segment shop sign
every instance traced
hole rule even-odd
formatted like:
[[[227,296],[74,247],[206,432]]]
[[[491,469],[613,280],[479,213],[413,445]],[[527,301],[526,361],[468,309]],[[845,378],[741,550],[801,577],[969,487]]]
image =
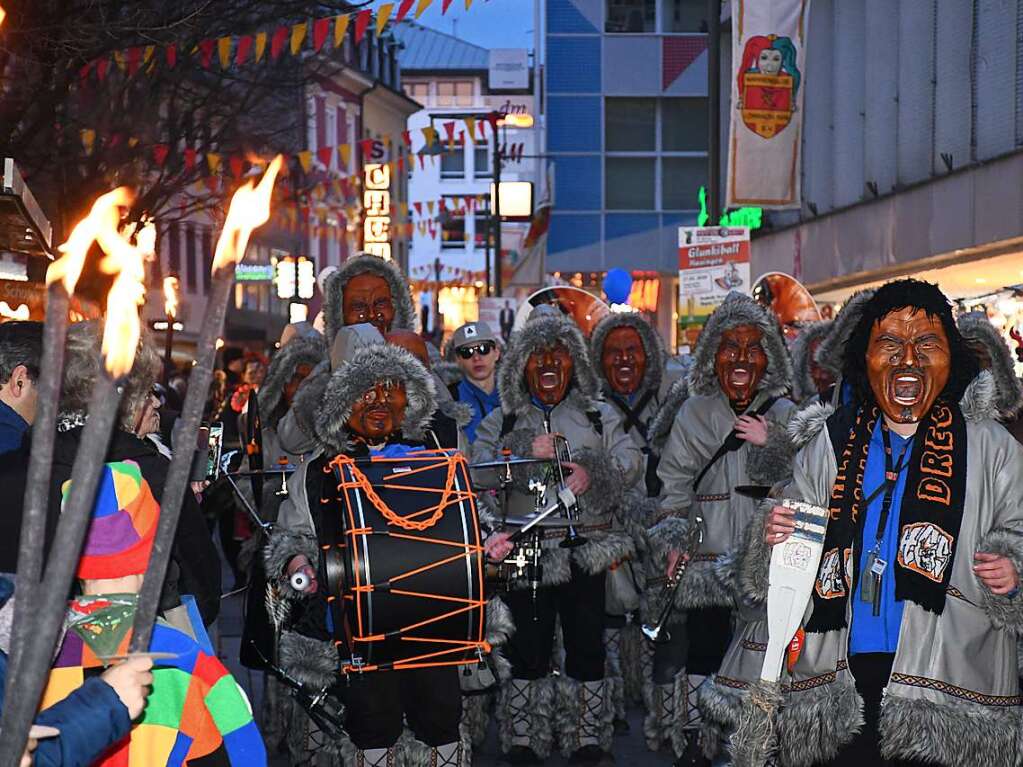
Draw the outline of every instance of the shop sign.
[[[751,291],[750,270],[750,235],[748,227],[679,227],[679,319],[691,346],[696,338],[689,338],[691,330],[696,335],[709,316],[731,291],[735,290],[748,295]]]
[[[274,267],[270,264],[260,264],[242,263],[237,265],[236,270],[236,281],[241,282],[272,282],[274,277]]]
[[[488,83],[490,91],[501,90],[522,90],[528,88],[529,82],[529,72],[528,51],[524,48],[512,49],[491,49],[489,53]]]
[[[366,164],[364,168],[364,195],[363,199],[364,215],[363,233],[364,251],[381,257],[391,261],[391,244],[390,219],[391,201],[390,189],[391,181],[389,164]]]

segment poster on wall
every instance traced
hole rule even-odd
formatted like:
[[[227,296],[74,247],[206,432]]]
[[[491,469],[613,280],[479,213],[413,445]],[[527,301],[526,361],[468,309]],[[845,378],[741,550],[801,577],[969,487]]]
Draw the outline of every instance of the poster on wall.
[[[499,333],[506,345],[513,329],[518,301],[513,297],[480,297],[479,302],[479,321],[486,323],[495,333]]]
[[[806,35],[811,0],[732,0],[733,46],[732,57],[730,138],[726,204],[730,207],[753,206],[775,209],[800,208],[800,176],[802,120],[806,70]]]
[[[750,231],[748,227],[679,227],[679,301],[678,310],[680,343],[692,348],[708,317],[732,290],[747,294],[751,291],[750,268]]]

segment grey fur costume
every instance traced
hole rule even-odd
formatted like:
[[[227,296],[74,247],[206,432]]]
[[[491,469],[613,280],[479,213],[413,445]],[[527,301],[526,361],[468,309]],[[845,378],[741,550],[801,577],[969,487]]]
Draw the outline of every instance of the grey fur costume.
[[[271,360],[265,380],[258,393],[259,407],[264,427],[276,427],[280,417],[277,411],[286,386],[294,375],[297,368],[301,365],[308,365],[315,369],[325,358],[327,351],[323,337],[318,334],[314,336],[296,337],[278,350]]]
[[[823,340],[828,334],[832,325],[832,321],[821,321],[808,324],[802,330],[791,346],[791,354],[794,373],[793,386],[793,399],[802,406],[818,394],[810,369],[812,360],[809,355],[810,348],[814,342],[820,340],[823,344]]]
[[[1023,516],[1018,489],[1014,485],[1023,471],[1023,451],[996,422],[1001,398],[991,371],[983,371],[970,385],[961,403],[968,434],[966,510],[959,536],[961,547],[954,561],[948,600],[940,617],[906,601],[898,649],[880,717],[881,749],[886,758],[912,759],[946,765],[1020,765],[1023,706],[1018,686],[1016,635],[1023,633],[1023,596],[997,596],[987,590],[972,572],[972,551],[1003,553],[1023,573]],[[787,767],[804,767],[829,761],[863,724],[861,701],[846,663],[847,629],[809,635],[794,672],[782,679],[783,702],[773,726],[779,742],[779,763]],[[763,614],[736,636],[718,675],[701,693],[700,704],[710,735],[734,729],[752,682],[759,678],[767,634]],[[833,450],[825,423],[834,408],[816,404],[789,422],[794,440],[804,448],[796,457],[796,473],[786,495],[826,504],[836,472]],[[763,522],[770,505],[765,503],[749,532],[739,566],[744,595],[749,603],[762,606],[767,594],[770,548],[763,540]]]
[[[777,321],[749,297],[732,292],[712,314],[698,339],[689,376],[689,395],[676,416],[657,471],[664,484],[661,501],[661,521],[649,531],[655,561],[663,562],[668,550],[679,548],[686,536],[691,515],[697,510],[704,521],[704,534],[697,558],[693,561],[678,592],[678,607],[682,609],[716,606],[738,606],[734,564],[744,531],[756,511],[753,500],[732,494],[735,486],[747,484],[771,485],[788,477],[794,448],[784,429],[795,406],[783,396],[791,387],[792,367]],[[768,442],[762,447],[749,444],[723,456],[706,474],[696,494],[691,485],[731,430],[735,416],[715,373],[715,357],[723,332],[741,325],[752,325],[761,328],[768,364],[751,409],[770,398],[778,398],[767,412]]]
[[[395,313],[392,329],[416,330],[416,311],[411,295],[408,280],[396,263],[369,254],[359,254],[349,258],[335,271],[328,276],[324,289],[324,300],[323,309],[327,347],[331,346],[338,331],[343,325],[343,295],[344,287],[350,279],[360,274],[369,273],[382,277],[390,287]]]
[[[612,313],[599,322],[593,331],[590,341],[590,356],[596,373],[605,392],[610,391],[600,362],[604,345],[610,332],[621,327],[629,327],[637,331],[647,358],[645,375],[635,395],[638,399],[646,392],[652,390],[656,392],[660,389],[664,378],[666,355],[663,342],[656,330],[638,313]]]
[[[957,324],[961,333],[966,340],[983,346],[991,364],[990,368],[996,387],[996,404],[999,420],[1008,421],[1017,417],[1023,405],[1023,383],[1016,374],[1014,357],[1002,335],[991,323],[985,314],[980,312],[970,312],[959,316]]]
[[[853,294],[834,318],[828,333],[817,350],[817,362],[839,380],[841,378],[845,347],[862,314],[863,307],[874,295],[874,289],[864,289]]]

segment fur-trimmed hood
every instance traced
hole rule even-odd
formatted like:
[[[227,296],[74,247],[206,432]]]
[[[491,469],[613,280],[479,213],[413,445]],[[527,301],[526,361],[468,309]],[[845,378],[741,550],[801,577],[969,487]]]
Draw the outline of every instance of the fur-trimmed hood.
[[[832,322],[831,327],[818,349],[816,357],[818,363],[835,377],[840,378],[842,374],[845,347],[859,322],[864,306],[874,295],[875,289],[866,289],[854,293],[838,313]]]
[[[743,325],[751,325],[760,328],[763,334],[762,344],[768,360],[768,364],[759,391],[773,397],[783,396],[792,386],[792,367],[790,358],[777,321],[750,297],[733,291],[711,315],[699,336],[693,355],[693,365],[689,373],[689,389],[694,394],[711,396],[721,391],[715,368],[715,357],[724,331]]]
[[[1015,372],[1015,362],[1013,355],[1003,337],[982,312],[971,312],[959,316],[957,324],[965,340],[984,346],[991,363],[990,370],[996,391],[995,402],[1001,419],[1008,420],[1015,418],[1023,405],[1023,385]]]
[[[377,382],[386,379],[395,379],[404,382],[408,402],[401,433],[404,438],[418,440],[423,438],[437,405],[434,377],[416,358],[400,347],[388,345],[375,345],[359,349],[352,357],[344,362],[331,374],[316,415],[315,432],[318,439],[327,449],[336,452],[344,452],[352,448],[347,422],[356,401]]]
[[[293,377],[298,366],[305,364],[315,368],[326,357],[326,346],[322,336],[317,332],[314,336],[304,336],[294,337],[277,351],[270,363],[266,378],[258,393],[259,409],[265,425],[275,427],[281,414],[275,413],[283,395],[284,389]]]
[[[599,381],[591,363],[585,340],[578,326],[571,320],[560,315],[544,314],[530,319],[511,339],[497,374],[497,379],[503,412],[522,415],[532,408],[531,398],[524,374],[528,357],[532,353],[560,343],[566,347],[573,361],[572,380],[566,399],[575,403],[580,409],[587,411],[595,409],[600,396]]]
[[[663,341],[657,332],[639,313],[612,313],[599,322],[593,331],[590,341],[590,355],[594,370],[606,392],[610,390],[601,362],[604,344],[612,330],[622,327],[630,327],[637,331],[647,358],[644,379],[635,393],[640,396],[647,391],[658,391],[664,378],[665,362],[665,353]]]
[[[830,331],[833,321],[821,321],[808,324],[802,330],[791,346],[791,353],[794,376],[793,382],[794,396],[796,402],[802,402],[817,393],[816,386],[810,374],[811,359],[809,355],[809,350],[815,341],[824,339]]]
[[[416,311],[411,295],[408,281],[396,263],[369,254],[359,254],[349,258],[335,271],[328,276],[324,288],[324,297],[323,310],[327,344],[331,345],[337,332],[343,325],[343,293],[345,285],[354,277],[360,274],[371,273],[383,278],[390,286],[395,313],[392,329],[406,329],[414,331],[416,327]]]

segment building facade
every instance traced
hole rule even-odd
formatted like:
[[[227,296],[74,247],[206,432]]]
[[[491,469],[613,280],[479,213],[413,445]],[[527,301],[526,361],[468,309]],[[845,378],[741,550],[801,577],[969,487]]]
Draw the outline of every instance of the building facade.
[[[699,188],[706,183],[708,159],[706,0],[547,0],[545,75],[546,152],[554,166],[555,188],[546,269],[570,281],[592,283],[613,266],[654,275],[658,286],[654,320],[666,339],[673,339],[678,263],[678,226],[696,224]]]

